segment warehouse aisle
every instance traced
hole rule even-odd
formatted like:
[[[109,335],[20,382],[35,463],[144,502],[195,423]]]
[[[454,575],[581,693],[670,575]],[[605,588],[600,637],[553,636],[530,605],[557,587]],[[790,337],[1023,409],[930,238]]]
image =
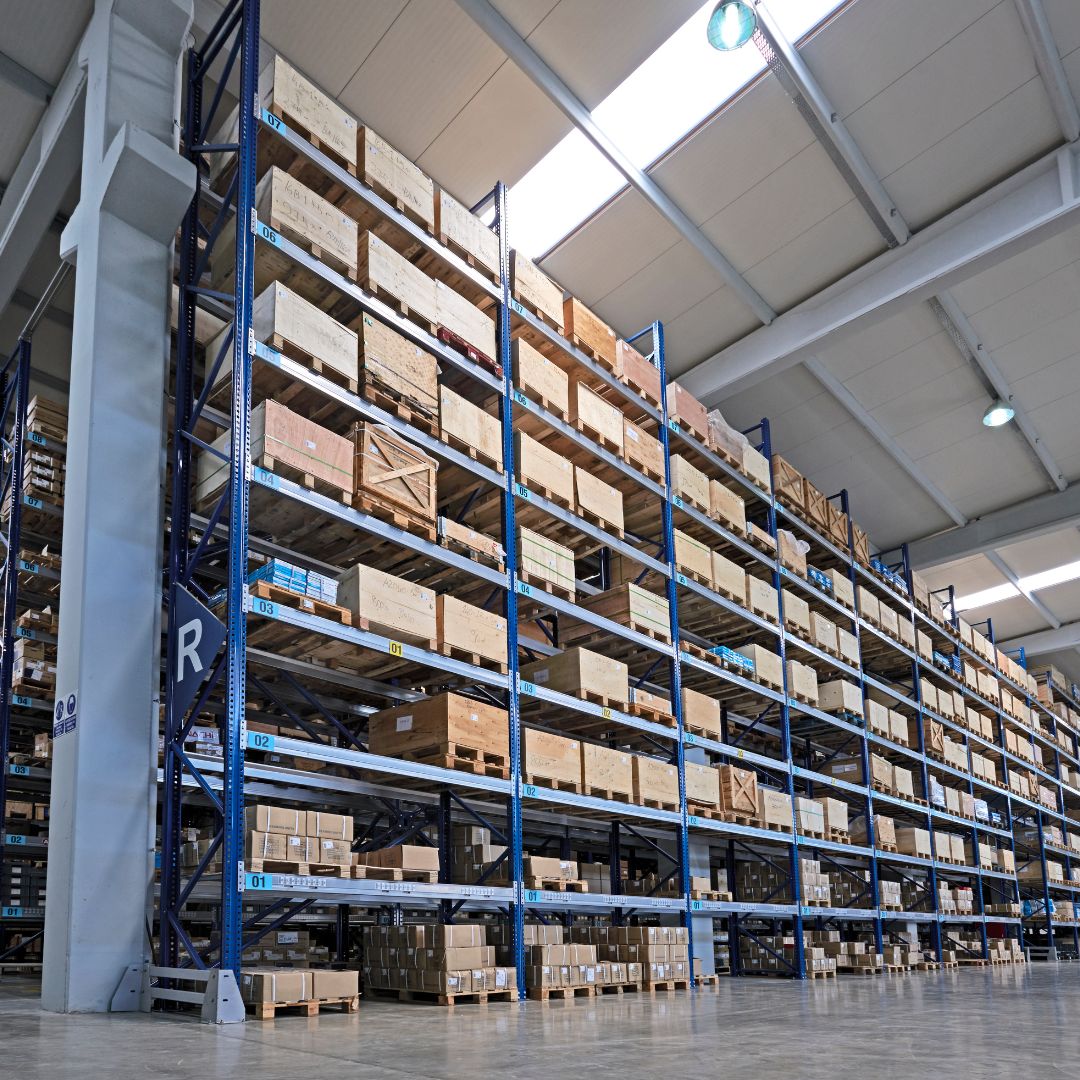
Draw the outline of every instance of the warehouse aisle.
[[[366,1080],[378,1077],[442,1080],[503,1076],[526,1080],[584,1074],[630,1078],[744,1076],[793,1080],[893,1077],[915,1080],[1006,1078],[1043,1074],[1080,1079],[1080,1031],[1072,1020],[1080,1007],[1080,965],[996,968],[890,977],[848,978],[800,985],[769,980],[722,980],[719,990],[696,994],[611,997],[589,1001],[444,1009],[365,1001],[358,1015],[325,1014],[316,1021],[297,1017],[214,1030],[188,1020],[98,1015],[63,1017],[44,1013],[11,982],[0,983],[0,1026],[6,1074],[24,1080],[161,1078],[258,1076],[259,1080]]]

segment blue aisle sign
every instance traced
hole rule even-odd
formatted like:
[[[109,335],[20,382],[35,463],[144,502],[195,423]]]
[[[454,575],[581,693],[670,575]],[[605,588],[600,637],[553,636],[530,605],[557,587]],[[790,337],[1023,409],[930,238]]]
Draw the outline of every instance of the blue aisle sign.
[[[176,632],[175,657],[175,681],[174,716],[182,716],[186,714],[203,682],[209,673],[214,659],[226,636],[226,627],[215,615],[182,586],[176,586],[174,592],[174,609]]]

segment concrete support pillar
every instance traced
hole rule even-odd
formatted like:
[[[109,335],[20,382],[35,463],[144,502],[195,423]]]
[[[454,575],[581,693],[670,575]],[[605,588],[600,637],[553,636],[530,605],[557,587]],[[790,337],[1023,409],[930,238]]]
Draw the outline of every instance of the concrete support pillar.
[[[152,898],[156,751],[158,719],[165,392],[169,347],[168,320],[172,237],[195,188],[195,169],[178,154],[180,62],[192,16],[192,0],[99,0],[78,54],[87,79],[80,202],[62,237],[62,254],[77,266],[72,358],[56,707],[66,722],[55,739],[42,1005],[52,1011],[105,1011],[126,969],[147,957],[146,918]]]

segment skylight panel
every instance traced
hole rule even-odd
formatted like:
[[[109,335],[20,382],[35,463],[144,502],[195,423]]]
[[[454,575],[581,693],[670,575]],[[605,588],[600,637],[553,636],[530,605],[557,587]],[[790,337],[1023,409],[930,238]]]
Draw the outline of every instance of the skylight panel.
[[[734,53],[720,54],[707,43],[706,28],[716,0],[709,0],[630,75],[591,113],[598,125],[634,164],[644,170],[764,70],[764,60],[751,44]],[[535,165],[509,192],[510,243],[530,257],[540,257],[627,185],[624,177],[576,128]],[[797,40],[840,5],[838,0],[770,0],[770,9],[790,40]]]

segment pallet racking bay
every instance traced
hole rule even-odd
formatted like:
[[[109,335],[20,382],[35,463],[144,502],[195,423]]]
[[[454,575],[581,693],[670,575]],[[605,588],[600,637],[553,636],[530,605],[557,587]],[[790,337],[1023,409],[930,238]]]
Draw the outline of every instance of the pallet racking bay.
[[[1020,901],[1017,874],[947,861],[886,850],[874,842],[873,815],[884,812],[933,835],[940,829],[1012,851],[1015,830],[1031,820],[1040,840],[1024,866],[1038,862],[1047,934],[1051,891],[1072,888],[1048,880],[1043,827],[1076,825],[1066,799],[1080,796],[1059,781],[1062,763],[1080,767],[1074,730],[1061,746],[1062,720],[1024,687],[993,670],[1050,727],[1048,736],[1014,720],[893,634],[864,617],[860,596],[882,599],[906,621],[909,643],[928,635],[937,654],[987,664],[957,638],[958,619],[936,618],[913,601],[913,578],[902,550],[886,577],[860,563],[845,492],[835,497],[847,519],[847,543],[840,545],[775,497],[775,471],[767,487],[735,468],[668,412],[666,397],[650,403],[512,295],[505,189],[498,184],[491,196],[499,245],[498,282],[448,248],[283,119],[261,108],[241,108],[237,143],[210,142],[223,88],[238,60],[241,103],[258,102],[258,2],[234,0],[203,45],[189,54],[184,138],[190,159],[236,154],[235,180],[225,196],[203,182],[182,233],[169,569],[170,604],[162,807],[161,956],[164,968],[217,966],[237,971],[244,948],[291,919],[336,919],[338,959],[346,959],[350,918],[360,908],[400,920],[403,910],[426,910],[448,921],[459,911],[500,913],[514,925],[521,991],[524,919],[675,917],[691,928],[710,918],[726,931],[734,971],[739,971],[739,942],[780,930],[794,942],[786,970],[804,977],[803,930],[833,927],[872,935],[875,945],[920,928],[939,961],[957,926],[976,930],[985,956],[989,923],[1023,939],[1021,915],[984,911],[998,896],[1006,908]],[[251,462],[248,437],[252,404],[283,384],[327,415],[378,422],[435,457],[463,495],[458,507],[497,523],[505,562],[486,564]],[[439,360],[446,382],[494,410],[501,426],[502,470],[261,341],[252,332],[255,259],[268,249],[333,293],[343,309],[379,320]],[[497,317],[497,365],[471,359],[259,218],[254,202],[259,152],[269,144],[320,175],[407,240],[419,260]],[[251,554],[286,557],[322,573],[342,570],[330,551],[356,554],[499,604],[507,623],[507,669],[469,662],[250,595],[246,579]],[[438,884],[243,873],[244,795],[364,811],[367,841],[392,844],[437,831],[444,861]],[[416,685],[466,688],[504,703],[509,717],[509,777],[475,774],[368,753],[361,729],[376,705],[413,700]],[[676,808],[619,802],[530,782],[522,773],[522,728],[585,734],[585,725],[632,749],[645,749],[678,769],[679,801]],[[686,754],[754,769],[761,783],[795,797],[826,793],[866,821],[865,844],[799,834],[794,816],[788,833],[696,813],[686,794]],[[516,526],[526,521],[573,545],[585,598],[609,586],[613,560],[628,560],[669,607],[668,641],[622,624],[526,580],[517,571]],[[626,420],[650,429],[662,446],[663,476],[648,476],[516,384],[510,344],[527,339],[614,403]],[[670,697],[672,725],[521,680],[518,661],[556,652],[560,622],[572,623],[630,666],[636,685]],[[624,531],[579,514],[518,474],[514,434],[537,431],[568,458],[599,471],[628,497],[633,520]],[[176,595],[182,587],[206,602],[225,586],[226,648],[188,711],[175,707]],[[915,747],[868,729],[862,718],[824,712],[794,691],[788,659],[810,666],[821,681],[848,679],[865,701],[885,699],[919,731]],[[675,559],[675,529],[706,544],[777,590],[775,622],[683,571]],[[521,863],[527,835],[537,845],[609,860],[611,891],[600,894],[525,888]],[[506,884],[452,882],[447,839],[454,820],[487,824],[508,846]],[[728,527],[672,491],[672,459],[678,455],[744,501],[757,533]],[[379,659],[358,673],[334,670],[248,640],[269,626]],[[1001,763],[1004,787],[928,756],[922,733],[927,718]],[[192,464],[221,430],[232,432],[227,497],[213,508],[192,507]],[[846,908],[803,903],[799,861],[809,856],[864,887]],[[858,653],[842,659],[817,646],[785,616],[785,595],[851,631]],[[781,679],[775,688],[712,660],[710,646],[762,643],[780,657]],[[992,740],[925,707],[921,688],[930,677],[962,695],[995,725]],[[214,842],[191,874],[178,861],[186,808],[210,806],[222,822]],[[842,574],[856,598],[850,608],[781,559],[781,529],[807,543],[810,565]],[[203,270],[236,202],[235,271],[234,293],[206,286]],[[739,899],[738,866],[764,860],[786,868],[784,897]],[[707,693],[723,705],[721,739],[685,729],[681,686]],[[691,897],[691,849],[704,845],[727,878],[731,900]],[[931,805],[931,780],[949,779],[988,804],[985,822]],[[918,778],[921,794],[904,798],[871,784],[871,754],[902,764]],[[667,870],[653,895],[627,895],[618,876],[624,853]],[[196,717],[214,713],[222,729],[222,757],[193,754],[183,746]],[[1011,766],[1032,771],[1056,792],[1054,810],[1008,790]],[[220,354],[201,361],[196,320],[210,313],[234,327]],[[939,883],[971,882],[977,900],[970,915],[939,910]],[[1036,768],[1007,748],[1008,729],[1055,755],[1049,770]],[[249,718],[288,716],[307,738],[268,736],[246,730]],[[210,946],[199,947],[188,929],[195,904],[216,902]],[[665,381],[663,327],[653,322],[636,337]],[[881,906],[882,876],[907,886],[915,901],[901,910]],[[858,783],[828,773],[827,764],[845,750],[862,761]],[[768,421],[745,434],[772,463]],[[230,382],[219,401],[216,376],[227,348],[232,354]],[[206,872],[219,854],[224,871],[219,880]]]

